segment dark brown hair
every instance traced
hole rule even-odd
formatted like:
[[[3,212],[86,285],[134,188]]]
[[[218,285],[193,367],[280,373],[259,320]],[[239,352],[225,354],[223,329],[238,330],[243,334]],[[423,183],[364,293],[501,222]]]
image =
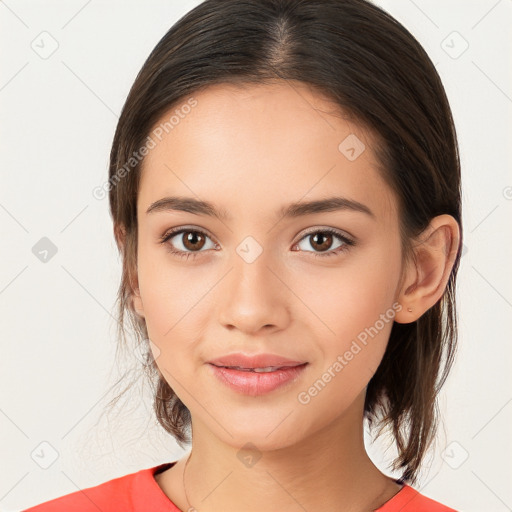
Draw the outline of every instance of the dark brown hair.
[[[206,0],[176,22],[154,48],[138,74],[124,105],[114,137],[110,158],[109,197],[116,241],[122,254],[123,268],[118,298],[120,339],[126,343],[126,312],[138,344],[148,343],[145,321],[134,311],[132,299],[136,281],[137,229],[137,200],[142,160],[133,160],[138,150],[144,146],[152,129],[162,116],[194,93],[213,84],[266,84],[276,80],[299,81],[307,84],[339,106],[341,111],[369,129],[377,141],[374,148],[383,177],[395,193],[399,210],[403,259],[414,258],[412,243],[436,215],[449,214],[455,218],[460,228],[459,248],[443,297],[415,322],[404,324],[394,323],[383,360],[368,385],[364,409],[370,426],[390,427],[399,452],[392,469],[403,469],[402,480],[414,484],[423,457],[434,439],[438,421],[437,395],[453,363],[457,338],[455,287],[462,246],[460,167],[456,134],[449,104],[438,73],[423,48],[403,26],[383,10],[365,0]],[[154,410],[161,426],[175,437],[179,444],[189,443],[190,413],[162,376],[148,350],[146,369],[154,387]]]

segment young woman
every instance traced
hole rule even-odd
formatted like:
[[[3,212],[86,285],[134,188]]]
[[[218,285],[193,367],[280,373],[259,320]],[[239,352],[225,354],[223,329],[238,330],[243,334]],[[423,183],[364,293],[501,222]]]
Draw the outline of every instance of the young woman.
[[[159,42],[138,74],[121,114],[112,147],[108,187],[115,237],[123,258],[123,275],[119,293],[120,321],[131,320],[139,343],[147,343],[156,390],[154,407],[159,423],[183,446],[191,442],[191,451],[181,459],[133,473],[28,509],[32,511],[163,511],[236,512],[271,511],[414,512],[454,510],[414,490],[423,459],[435,436],[438,418],[436,397],[453,362],[457,336],[455,286],[462,244],[460,172],[456,134],[444,89],[432,62],[412,35],[387,13],[365,0],[206,0],[180,19]],[[387,476],[371,462],[364,445],[365,421],[374,432],[377,426],[392,433],[398,453],[392,469],[401,471],[400,480]]]

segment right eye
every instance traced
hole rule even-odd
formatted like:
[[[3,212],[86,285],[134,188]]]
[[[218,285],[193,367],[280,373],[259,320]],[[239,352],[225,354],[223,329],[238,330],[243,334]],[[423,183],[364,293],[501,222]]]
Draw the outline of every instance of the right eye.
[[[216,244],[212,241],[208,234],[201,230],[189,228],[175,228],[165,233],[160,239],[160,243],[165,244],[171,253],[181,257],[189,257],[191,254],[194,258],[198,252],[206,252],[202,250],[210,239],[212,246],[205,249],[216,248]],[[173,238],[177,241],[172,242]]]

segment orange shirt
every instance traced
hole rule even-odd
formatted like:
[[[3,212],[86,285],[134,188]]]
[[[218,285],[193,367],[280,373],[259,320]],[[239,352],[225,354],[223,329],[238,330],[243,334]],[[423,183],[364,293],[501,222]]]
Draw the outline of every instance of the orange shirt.
[[[154,478],[155,473],[163,471],[172,466],[175,462],[163,464],[113,479],[99,485],[65,495],[24,510],[23,512],[182,512],[165,494]],[[422,495],[411,487],[405,484],[399,492],[374,512],[458,512]]]

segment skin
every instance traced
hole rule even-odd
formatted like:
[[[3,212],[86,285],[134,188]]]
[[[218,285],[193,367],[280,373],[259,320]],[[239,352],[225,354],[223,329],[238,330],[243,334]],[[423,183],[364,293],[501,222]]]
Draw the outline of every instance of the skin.
[[[193,96],[198,104],[151,150],[145,159],[137,203],[138,221],[138,265],[133,298],[136,312],[144,317],[159,371],[192,413],[193,452],[186,473],[187,503],[182,484],[185,456],[155,479],[164,492],[183,512],[192,505],[202,512],[338,510],[362,512],[379,508],[402,488],[373,464],[364,448],[363,409],[366,386],[383,358],[393,321],[389,321],[308,404],[299,403],[297,395],[311,387],[363,331],[397,303],[402,306],[393,319],[405,323],[415,321],[442,297],[458,247],[459,225],[449,214],[434,218],[417,248],[418,264],[402,264],[395,197],[378,172],[371,135],[355,123],[335,113],[335,106],[305,84],[279,81],[269,85],[214,85]],[[240,395],[216,380],[206,361],[234,351],[276,353],[295,360],[310,362],[300,378],[282,388],[257,397]],[[296,218],[281,218],[275,213],[290,202],[320,199],[336,194],[367,204],[376,217],[350,210],[323,212]],[[230,221],[181,211],[145,212],[152,203],[171,194],[210,201],[231,215]],[[338,254],[324,257],[308,229],[329,227],[350,235],[357,243]],[[184,245],[184,232],[162,245],[158,239],[172,228],[183,226],[206,231],[209,238]],[[352,162],[337,147],[351,133],[365,143],[365,150]],[[250,264],[237,253],[237,248],[248,235],[256,240],[263,252]],[[237,455],[247,442],[254,446],[255,465],[245,465]],[[181,251],[196,252],[196,258],[182,258],[167,251],[170,244]],[[344,243],[335,236],[325,252],[333,251]]]

